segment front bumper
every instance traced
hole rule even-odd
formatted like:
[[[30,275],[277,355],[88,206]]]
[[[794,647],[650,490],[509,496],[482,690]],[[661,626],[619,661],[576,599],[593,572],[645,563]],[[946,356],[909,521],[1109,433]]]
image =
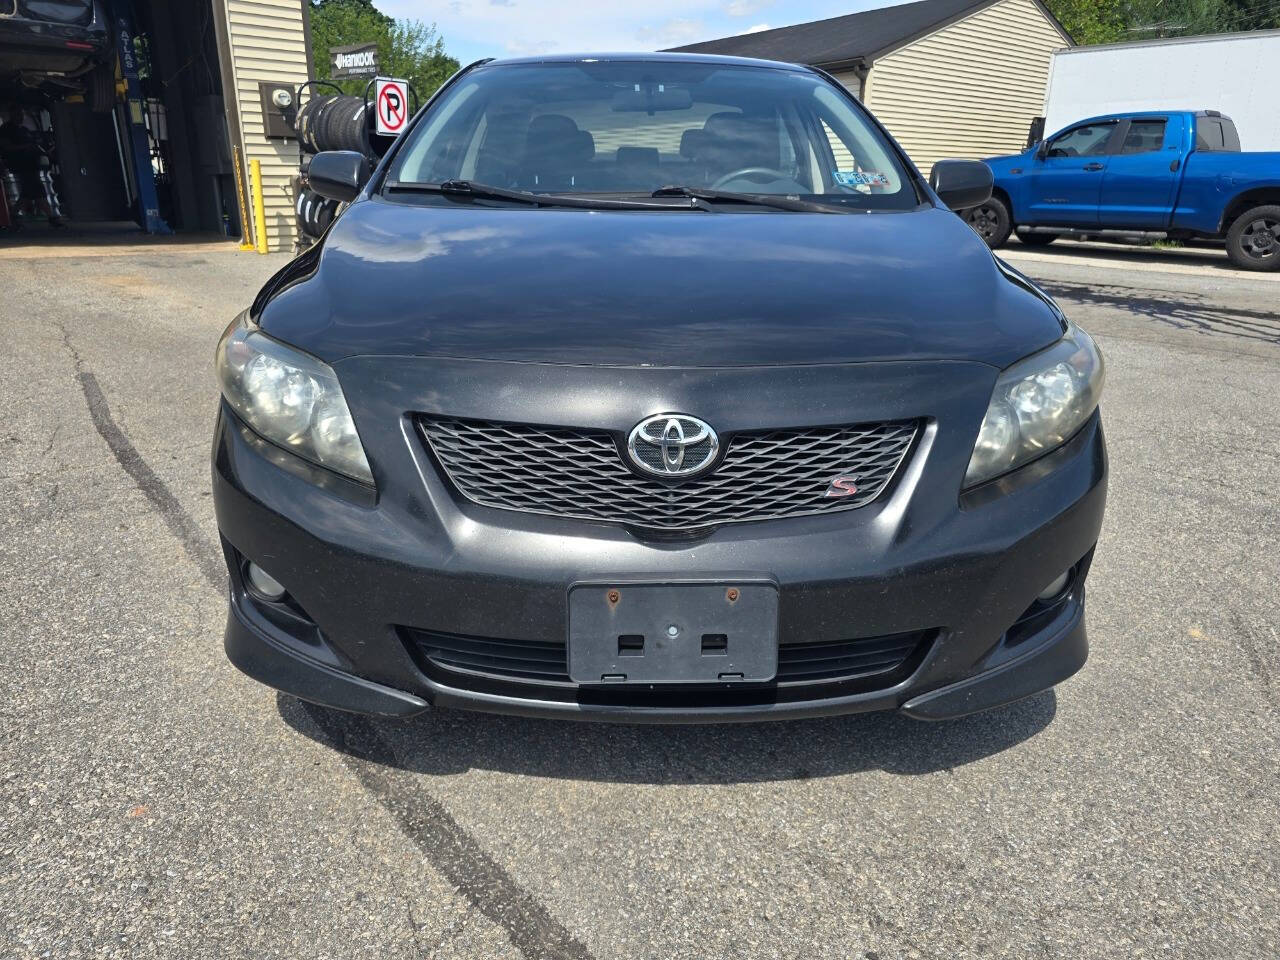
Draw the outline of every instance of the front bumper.
[[[215,505],[232,581],[225,647],[231,660],[246,673],[297,697],[348,710],[404,717],[434,705],[514,714],[644,722],[697,722],[814,716],[892,708],[923,719],[941,719],[995,707],[1049,688],[1078,670],[1087,656],[1083,589],[1105,505],[1107,462],[1100,420],[1096,415],[1067,445],[1033,464],[958,500],[956,492],[995,371],[988,368],[957,387],[948,414],[931,420],[891,490],[875,504],[845,513],[725,526],[696,541],[645,541],[619,527],[495,510],[465,502],[446,484],[407,416],[357,407],[354,411],[378,478],[376,495],[304,464],[256,437],[224,407],[216,431],[213,478]],[[440,667],[415,640],[425,635],[510,649],[564,642],[569,584],[618,577],[731,580],[748,576],[772,578],[779,586],[779,650],[856,638],[919,639],[899,664],[873,675],[776,684],[649,689],[584,686]],[[246,588],[243,565],[257,562],[290,591],[287,604],[266,603]],[[1035,600],[1049,583],[1071,569],[1070,586],[1050,604]],[[664,409],[705,409],[707,393],[691,382],[704,404],[676,395],[664,397]],[[757,374],[721,372],[719,379],[731,396],[734,382]],[[532,388],[523,397],[532,417],[544,415]],[[430,410],[426,396],[398,401],[410,409]],[[508,381],[520,375],[519,365],[504,365]],[[455,405],[461,391],[441,388]]]
[[[233,594],[224,640],[227,656],[236,667],[256,680],[304,700],[347,711],[390,717],[410,717],[434,705],[517,715],[657,723],[725,722],[768,719],[793,719],[894,708],[919,720],[945,720],[1002,706],[1044,691],[1067,679],[1084,665],[1088,652],[1082,585],[1049,628],[1042,631],[1029,646],[994,666],[957,683],[912,695],[910,682],[872,696],[851,695],[792,702],[727,703],[693,706],[628,706],[541,700],[456,689],[426,678],[422,696],[368,680],[312,657],[289,641],[253,626]]]

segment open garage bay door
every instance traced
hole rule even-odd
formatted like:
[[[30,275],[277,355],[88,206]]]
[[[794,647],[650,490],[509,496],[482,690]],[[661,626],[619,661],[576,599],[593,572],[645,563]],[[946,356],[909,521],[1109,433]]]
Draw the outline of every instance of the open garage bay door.
[[[239,94],[234,65],[220,49],[229,24],[224,0],[0,0],[0,75],[0,181],[5,181],[6,206],[0,206],[0,229],[4,228],[7,206],[14,226],[40,230],[55,211],[71,224],[113,222],[128,230],[129,221],[154,231],[214,232],[234,237],[241,236],[241,214],[236,194],[231,144],[239,140],[239,103],[226,101],[226,90]],[[280,22],[298,44],[303,43],[301,4]]]

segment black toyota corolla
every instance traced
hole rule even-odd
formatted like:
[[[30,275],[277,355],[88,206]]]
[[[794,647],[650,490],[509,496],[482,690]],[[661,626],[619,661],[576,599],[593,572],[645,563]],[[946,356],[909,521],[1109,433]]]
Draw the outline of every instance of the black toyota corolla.
[[[213,492],[231,582],[226,652],[250,676],[304,699],[347,710],[405,716],[434,705],[530,715],[665,722],[795,717],[885,708],[938,720],[1007,703],[1057,684],[1085,663],[1084,586],[1104,512],[1107,463],[1098,409],[1104,370],[1096,345],[1034,284],[996,259],[953,211],[984,200],[991,174],[980,162],[940,161],[927,183],[882,127],[833,79],[810,68],[727,58],[651,54],[530,59],[475,64],[448,81],[372,173],[358,153],[317,154],[309,168],[312,189],[351,202],[320,242],[280,271],[227,330],[216,352],[222,399],[213,452]]]

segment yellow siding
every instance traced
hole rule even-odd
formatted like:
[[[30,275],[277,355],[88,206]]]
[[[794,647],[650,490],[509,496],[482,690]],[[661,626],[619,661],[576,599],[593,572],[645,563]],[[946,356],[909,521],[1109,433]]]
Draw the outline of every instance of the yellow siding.
[[[254,158],[261,161],[268,242],[271,251],[290,250],[295,237],[295,227],[291,178],[297,174],[298,148],[295,140],[268,140],[263,134],[264,130],[258,81],[286,82],[295,87],[308,79],[309,67],[306,57],[302,0],[226,0],[229,38],[246,165]]]
[[[1020,151],[1024,147],[1031,119],[1042,114],[1051,52],[1070,43],[1033,0],[1003,0],[887,55],[873,64],[863,97],[871,110],[893,134],[925,175],[936,160],[950,157],[977,158]]]

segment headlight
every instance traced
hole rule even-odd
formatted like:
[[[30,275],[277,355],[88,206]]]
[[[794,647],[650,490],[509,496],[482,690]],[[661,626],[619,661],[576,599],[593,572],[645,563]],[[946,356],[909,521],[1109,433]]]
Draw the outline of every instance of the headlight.
[[[218,347],[216,363],[221,392],[228,403],[247,424],[266,439],[306,459],[366,484],[374,483],[370,468],[335,372],[325,363],[268,337],[241,317],[228,328]]]
[[[1104,362],[1091,336],[1072,324],[1063,339],[1049,348],[1016,363],[1000,373],[965,476],[965,487],[970,487],[1017,468],[1063,444],[1088,420],[1098,405],[1104,381]]]

